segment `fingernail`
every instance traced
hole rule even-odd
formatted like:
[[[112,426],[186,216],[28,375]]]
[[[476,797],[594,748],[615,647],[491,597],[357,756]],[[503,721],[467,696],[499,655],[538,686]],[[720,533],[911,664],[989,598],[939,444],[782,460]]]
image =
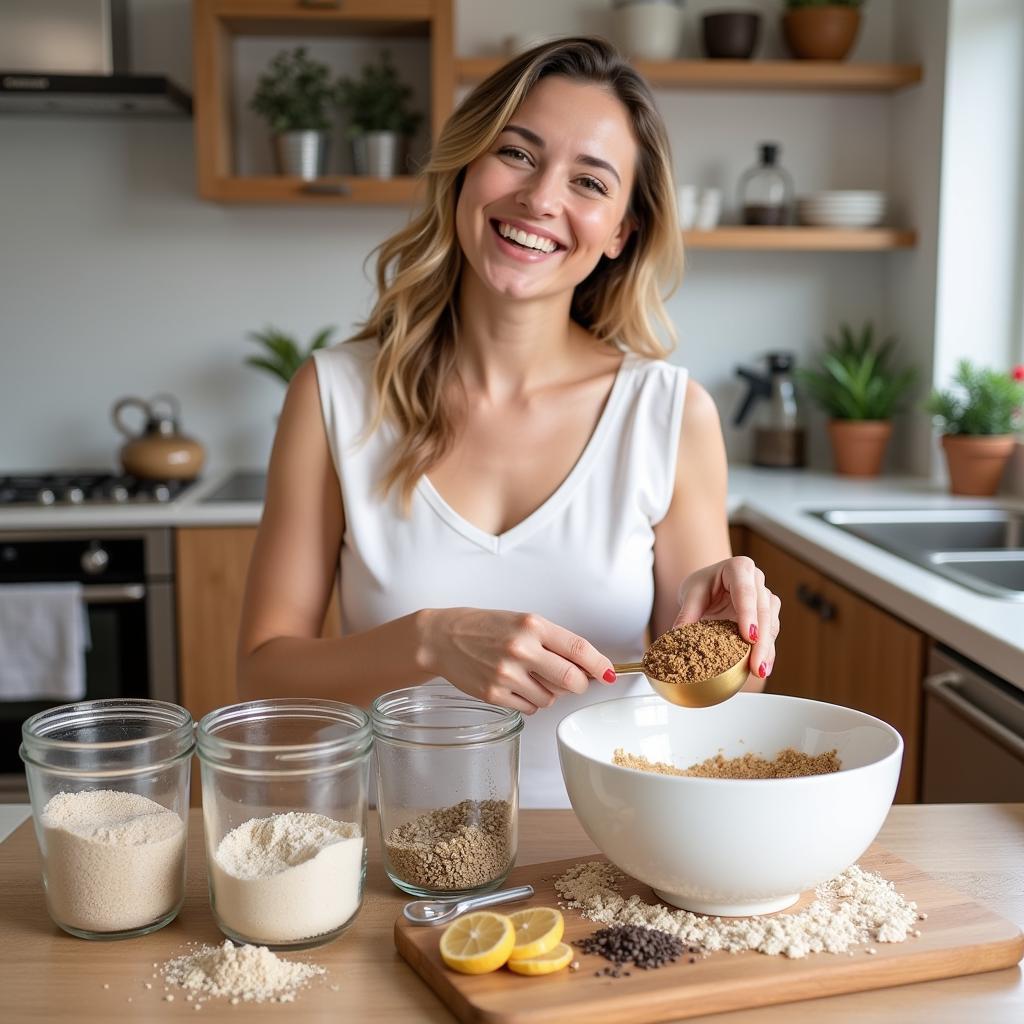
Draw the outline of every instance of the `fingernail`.
[[[616,679],[616,673],[609,667],[604,673],[602,678],[608,683],[613,683]]]
[[[767,662],[763,662],[759,665],[758,672],[758,676],[762,679],[766,677],[767,671]]]
[[[751,625],[749,631],[749,636],[751,643],[756,643],[758,640],[759,633],[756,625]]]

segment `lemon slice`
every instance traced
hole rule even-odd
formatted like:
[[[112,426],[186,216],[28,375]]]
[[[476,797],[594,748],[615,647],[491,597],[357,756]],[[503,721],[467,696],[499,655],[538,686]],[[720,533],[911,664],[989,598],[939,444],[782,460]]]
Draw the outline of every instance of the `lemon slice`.
[[[522,975],[536,976],[550,974],[565,968],[572,960],[574,955],[572,947],[559,941],[554,947],[546,952],[535,957],[508,961],[507,966],[509,970]]]
[[[558,910],[546,907],[537,907],[521,910],[510,915],[515,931],[515,944],[509,957],[510,960],[531,959],[548,952],[560,942],[564,929],[563,917]]]
[[[440,942],[440,951],[442,959],[449,968],[464,974],[480,974],[492,972],[504,965],[515,943],[515,929],[509,917],[488,911],[478,911],[460,917],[443,932]]]

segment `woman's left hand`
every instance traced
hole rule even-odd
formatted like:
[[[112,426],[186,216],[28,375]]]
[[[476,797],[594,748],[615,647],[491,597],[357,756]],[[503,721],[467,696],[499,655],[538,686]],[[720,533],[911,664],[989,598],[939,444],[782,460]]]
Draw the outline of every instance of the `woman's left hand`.
[[[751,642],[750,674],[763,681],[771,673],[775,659],[775,640],[780,630],[780,599],[766,587],[764,574],[748,556],[735,556],[695,571],[684,580],[679,590],[680,609],[672,628],[707,618],[730,618],[737,622],[740,633]]]

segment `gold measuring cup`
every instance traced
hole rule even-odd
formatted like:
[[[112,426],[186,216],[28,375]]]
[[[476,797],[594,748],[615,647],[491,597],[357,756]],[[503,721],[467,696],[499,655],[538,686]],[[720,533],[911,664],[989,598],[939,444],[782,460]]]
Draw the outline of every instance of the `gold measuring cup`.
[[[680,707],[695,708],[711,707],[727,700],[740,690],[746,681],[749,673],[748,665],[749,651],[734,665],[722,673],[704,680],[682,683],[672,683],[657,679],[646,673],[642,662],[632,662],[613,664],[615,674],[638,672],[646,675],[653,689],[665,700]]]

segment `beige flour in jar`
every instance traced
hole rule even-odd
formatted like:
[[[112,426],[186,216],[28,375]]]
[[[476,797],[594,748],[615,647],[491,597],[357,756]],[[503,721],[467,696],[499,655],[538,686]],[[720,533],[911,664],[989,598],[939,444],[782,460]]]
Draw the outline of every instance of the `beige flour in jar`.
[[[108,789],[73,793],[61,792],[50,799],[40,816],[45,854],[46,895],[52,918],[63,924],[83,931],[116,932],[149,926],[175,910],[183,899],[186,828],[180,817],[160,804],[136,793]]]
[[[254,942],[280,944],[314,938],[340,928],[355,914],[360,902],[364,861],[364,841],[358,825],[307,812],[287,812],[247,821],[222,837],[211,863],[211,880],[215,909],[224,925],[237,935]]]

